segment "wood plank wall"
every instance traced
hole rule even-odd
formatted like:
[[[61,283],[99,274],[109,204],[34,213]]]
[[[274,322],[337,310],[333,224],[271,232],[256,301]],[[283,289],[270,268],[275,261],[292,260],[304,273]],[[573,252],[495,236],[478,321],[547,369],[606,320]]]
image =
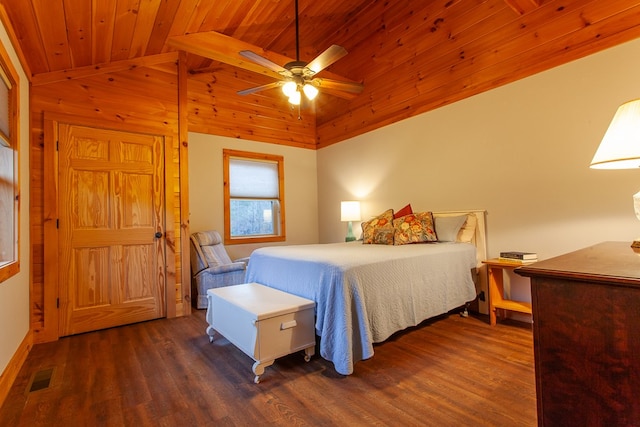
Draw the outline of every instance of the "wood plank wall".
[[[172,163],[167,169],[167,184],[173,207],[173,226],[166,229],[175,231],[175,241],[168,242],[175,251],[176,307],[167,311],[179,315],[190,313],[190,301],[185,300],[185,295],[190,295],[188,252],[188,220],[182,212],[188,212],[185,202],[189,195],[180,193],[188,174],[186,168],[179,160],[186,159],[187,133],[179,128],[179,108],[184,108],[183,119],[187,121],[185,128],[192,131],[313,149],[316,145],[315,136],[315,116],[312,109],[302,109],[298,120],[298,110],[290,108],[284,97],[259,94],[248,97],[240,97],[235,92],[256,84],[254,75],[222,65],[187,75],[187,97],[178,97],[178,78],[176,61],[160,62],[162,58],[152,60],[143,60],[127,65],[126,61],[112,64],[101,70],[86,68],[73,71],[34,76],[31,92],[31,221],[33,282],[31,323],[35,334],[35,342],[47,341],[45,337],[58,336],[45,329],[45,311],[50,303],[45,299],[44,230],[44,175],[44,114],[60,114],[76,117],[79,121],[107,128],[147,131],[151,130],[173,138]]]
[[[31,218],[32,264],[33,271],[31,324],[35,334],[34,342],[41,342],[57,336],[57,331],[48,331],[45,324],[45,310],[56,308],[45,302],[44,278],[47,273],[44,263],[44,181],[53,178],[44,176],[44,113],[76,117],[79,123],[137,132],[151,132],[172,137],[173,145],[167,157],[171,162],[167,168],[167,193],[172,199],[173,211],[167,214],[173,223],[167,225],[168,232],[174,230],[173,235],[167,234],[168,253],[175,253],[176,271],[168,277],[167,286],[175,286],[175,305],[166,311],[180,315],[190,313],[189,299],[190,283],[183,283],[183,268],[188,268],[188,252],[186,256],[186,267],[182,261],[184,252],[180,230],[185,230],[181,221],[180,180],[180,154],[178,128],[177,69],[176,63],[171,63],[160,69],[134,67],[125,71],[96,74],[84,77],[31,86],[31,148],[30,152],[31,168],[30,180],[31,196],[30,214]]]
[[[316,120],[313,106],[292,107],[278,88],[245,96],[237,95],[237,91],[275,81],[259,74],[221,64],[216,66],[189,76],[189,98],[188,109],[189,131],[251,140],[311,149],[316,149]]]

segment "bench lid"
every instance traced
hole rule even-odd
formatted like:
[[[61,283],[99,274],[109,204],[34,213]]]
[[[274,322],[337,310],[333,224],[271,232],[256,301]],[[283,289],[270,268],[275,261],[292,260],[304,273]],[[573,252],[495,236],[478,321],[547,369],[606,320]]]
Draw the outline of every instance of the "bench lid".
[[[315,302],[311,300],[294,295],[256,283],[248,283],[246,284],[236,285],[213,289],[209,289],[206,293],[222,299],[250,313],[254,314],[257,320],[262,320],[315,307]]]

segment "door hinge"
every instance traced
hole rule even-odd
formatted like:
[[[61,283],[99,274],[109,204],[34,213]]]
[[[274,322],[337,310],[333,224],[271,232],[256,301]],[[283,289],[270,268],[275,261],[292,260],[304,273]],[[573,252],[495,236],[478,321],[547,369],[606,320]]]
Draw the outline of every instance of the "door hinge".
[[[56,300],[56,307],[59,308],[60,306],[60,302],[58,297]]]
[[[56,151],[59,151],[59,141],[56,141]]]
[[[59,229],[59,219],[56,219],[56,228]]]

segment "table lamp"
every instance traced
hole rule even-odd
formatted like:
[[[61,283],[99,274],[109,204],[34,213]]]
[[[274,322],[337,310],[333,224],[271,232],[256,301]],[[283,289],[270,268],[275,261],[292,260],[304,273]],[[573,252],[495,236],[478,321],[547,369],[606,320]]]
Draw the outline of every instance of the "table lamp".
[[[348,242],[356,240],[356,239],[353,233],[352,225],[352,221],[358,221],[361,219],[360,206],[360,201],[341,201],[341,221],[348,222],[348,227],[347,234],[344,241]]]
[[[640,99],[636,99],[622,104],[617,110],[591,162],[590,167],[596,169],[627,169],[640,168]],[[640,191],[633,196],[635,213],[637,218],[640,219]],[[632,244],[632,248],[640,248],[640,239],[635,239]]]

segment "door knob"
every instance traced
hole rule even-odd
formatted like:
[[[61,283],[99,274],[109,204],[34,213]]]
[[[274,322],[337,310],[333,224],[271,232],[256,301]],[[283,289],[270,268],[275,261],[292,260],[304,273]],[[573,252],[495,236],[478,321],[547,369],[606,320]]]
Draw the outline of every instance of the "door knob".
[[[159,231],[155,233],[155,237],[157,238],[161,238],[163,234],[161,233],[163,232],[159,232]]]

